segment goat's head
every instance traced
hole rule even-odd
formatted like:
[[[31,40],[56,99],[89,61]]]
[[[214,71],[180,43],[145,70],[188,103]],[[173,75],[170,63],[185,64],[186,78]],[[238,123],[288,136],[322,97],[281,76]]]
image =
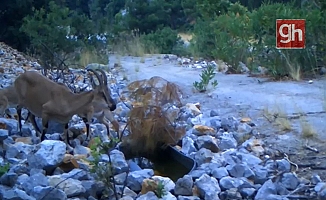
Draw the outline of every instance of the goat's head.
[[[95,96],[94,100],[98,103],[96,104],[104,105],[102,106],[106,105],[109,107],[110,111],[114,111],[116,108],[116,103],[112,97],[111,96],[111,90],[108,88],[107,83],[107,77],[105,73],[102,69],[92,70],[94,69],[88,69],[88,71],[90,71],[95,75],[98,80],[99,84],[97,85],[94,80],[92,76],[90,76],[91,83],[93,88],[95,91]],[[100,76],[96,71],[99,71],[101,74]]]

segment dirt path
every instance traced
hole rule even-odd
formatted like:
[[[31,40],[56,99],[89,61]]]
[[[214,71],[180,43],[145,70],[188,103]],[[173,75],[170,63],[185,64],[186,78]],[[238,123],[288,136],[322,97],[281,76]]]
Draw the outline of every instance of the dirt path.
[[[146,56],[145,61],[138,57],[129,57],[131,56],[118,57],[113,55],[110,58],[111,65],[116,62],[120,62],[122,66],[126,69],[126,74],[129,80],[146,79],[155,76],[161,76],[167,80],[178,84],[184,91],[186,98],[183,102],[199,102],[204,110],[209,110],[216,109],[221,116],[249,117],[258,125],[258,130],[266,137],[269,144],[289,154],[292,161],[303,164],[315,164],[326,169],[326,160],[323,155],[326,150],[324,143],[326,140],[326,115],[325,111],[326,95],[326,79],[320,80],[316,80],[311,84],[305,81],[299,82],[265,82],[266,80],[262,78],[255,78],[244,75],[232,75],[218,74],[214,77],[218,82],[218,88],[205,94],[192,92],[192,85],[194,81],[199,81],[199,75],[202,69],[191,69],[178,66],[176,61],[171,62],[156,55],[150,56]],[[281,131],[282,127],[269,122],[265,117],[273,111],[279,114],[283,113],[294,117],[289,121],[293,129],[289,131]],[[308,128],[308,124],[315,129],[317,135],[311,139],[306,139],[302,137],[302,126]],[[309,145],[318,149],[321,153],[316,153],[304,147],[307,141]],[[298,119],[297,115],[292,113],[302,113],[307,115]],[[307,125],[303,125],[302,120],[307,120]]]

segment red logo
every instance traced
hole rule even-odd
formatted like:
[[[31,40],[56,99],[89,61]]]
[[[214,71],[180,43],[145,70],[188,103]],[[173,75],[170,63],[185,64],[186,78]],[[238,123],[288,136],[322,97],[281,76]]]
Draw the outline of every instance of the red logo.
[[[279,49],[304,49],[305,47],[305,19],[277,19],[276,22],[276,48]]]

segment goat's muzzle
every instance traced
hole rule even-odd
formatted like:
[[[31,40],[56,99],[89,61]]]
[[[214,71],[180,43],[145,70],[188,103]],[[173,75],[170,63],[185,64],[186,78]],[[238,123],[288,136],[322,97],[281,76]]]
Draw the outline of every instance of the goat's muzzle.
[[[116,104],[112,104],[110,107],[109,105],[110,111],[114,111],[116,108]]]

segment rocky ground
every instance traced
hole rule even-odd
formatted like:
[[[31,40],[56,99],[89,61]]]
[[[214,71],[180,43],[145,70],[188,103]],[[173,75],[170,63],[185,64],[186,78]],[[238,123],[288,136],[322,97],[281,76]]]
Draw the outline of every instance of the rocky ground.
[[[198,80],[200,67],[196,65],[196,69],[188,69],[177,64],[180,60],[157,55],[144,58],[124,57],[113,55],[110,60],[108,76],[111,80],[111,87],[114,99],[119,100],[119,93],[124,90],[129,81],[151,77],[157,75],[178,84],[184,92],[183,99],[184,105],[184,120],[188,125],[188,130],[182,141],[181,151],[195,160],[197,164],[196,169],[174,182],[169,178],[158,175],[149,167],[142,169],[130,160],[125,160],[123,153],[116,149],[107,154],[100,155],[101,162],[109,162],[111,157],[117,192],[124,195],[119,199],[167,199],[191,200],[200,199],[210,200],[227,199],[283,200],[290,199],[326,199],[326,185],[324,177],[315,174],[313,170],[299,165],[306,161],[299,161],[312,154],[315,158],[308,160],[322,169],[323,159],[322,135],[316,135],[315,139],[309,139],[310,151],[306,148],[295,121],[293,123],[293,130],[286,133],[280,131],[261,114],[265,106],[275,105],[274,100],[280,100],[288,114],[295,116],[295,104],[306,113],[310,111],[305,117],[315,126],[317,133],[325,132],[325,115],[322,111],[322,95],[317,92],[325,83],[316,80],[312,83],[267,83],[262,79],[258,82],[256,78],[249,78],[244,75],[230,75],[218,74],[216,77],[219,83],[218,87],[207,94],[192,93],[191,88],[193,81]],[[1,162],[3,174],[0,179],[0,199],[8,200],[31,199],[31,200],[98,199],[105,187],[104,182],[96,180],[90,170],[89,162],[92,158],[89,147],[77,137],[72,142],[72,148],[68,148],[60,139],[60,133],[47,134],[47,140],[40,142],[30,124],[25,122],[22,133],[18,133],[16,119],[9,119],[2,117],[0,120]],[[38,64],[28,60],[12,49],[0,43],[0,55],[1,87],[8,87],[17,76],[25,70],[41,68]],[[95,121],[92,125],[92,136],[99,136],[103,142],[108,141],[105,126]],[[129,110],[123,102],[119,101],[115,116],[123,126]],[[73,117],[70,127],[76,132],[84,133],[85,126],[78,117]],[[81,78],[75,87],[84,87],[86,83]],[[162,196],[157,189],[162,182]],[[112,192],[109,197],[101,199],[115,199]],[[311,173],[301,174],[304,168]],[[317,148],[320,153],[313,152],[311,148]],[[78,70],[72,70],[76,74],[83,74]],[[112,67],[118,62],[122,67]],[[200,107],[193,105],[200,102]],[[9,111],[14,115],[15,110]],[[268,115],[267,111],[262,113]]]

